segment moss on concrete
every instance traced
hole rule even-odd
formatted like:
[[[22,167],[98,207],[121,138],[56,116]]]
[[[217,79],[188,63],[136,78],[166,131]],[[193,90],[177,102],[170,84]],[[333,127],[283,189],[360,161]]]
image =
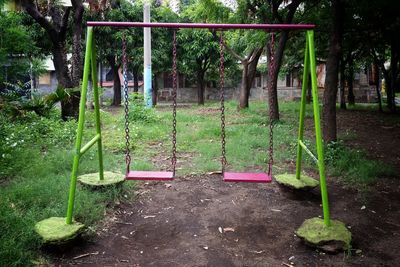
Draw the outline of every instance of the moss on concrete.
[[[62,217],[52,217],[38,222],[35,226],[35,230],[42,238],[44,244],[51,245],[62,245],[76,238],[80,234],[84,227],[84,225],[75,221],[71,224],[66,224],[66,218]]]
[[[319,185],[319,181],[312,178],[308,176],[301,175],[299,180],[297,179],[295,174],[290,174],[284,173],[286,174],[277,175],[275,176],[275,180],[280,184],[287,187],[295,189],[312,189]]]
[[[351,240],[351,232],[347,228],[344,223],[336,220],[331,220],[331,226],[327,227],[324,223],[324,220],[320,218],[312,218],[304,221],[300,228],[296,231],[296,235],[304,240],[308,244],[322,249],[330,252],[334,252],[340,250],[347,250],[350,248]]]
[[[78,181],[83,184],[87,186],[94,187],[103,187],[120,184],[125,181],[125,177],[123,174],[119,173],[110,172],[106,171],[105,173],[104,171],[104,180],[100,180],[99,175],[99,173],[93,173],[82,175],[78,177]]]

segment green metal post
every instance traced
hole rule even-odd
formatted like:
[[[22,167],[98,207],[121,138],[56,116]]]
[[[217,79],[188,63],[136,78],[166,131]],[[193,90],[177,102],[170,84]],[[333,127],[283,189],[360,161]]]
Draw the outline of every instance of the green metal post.
[[[76,185],[77,179],[77,175],[79,164],[80,156],[81,156],[80,152],[82,140],[83,130],[85,118],[85,110],[87,91],[88,82],[90,69],[90,63],[91,57],[93,28],[88,26],[87,33],[86,48],[85,57],[83,78],[79,111],[78,127],[76,139],[75,152],[73,163],[73,166],[70,183],[70,187],[68,205],[66,223],[71,225],[74,205]]]
[[[316,137],[316,141],[318,161],[319,172],[320,178],[320,183],[322,199],[323,214],[324,216],[324,222],[326,226],[330,226],[330,214],[329,209],[328,196],[325,173],[324,155],[322,139],[321,131],[320,118],[320,113],[318,99],[317,81],[316,70],[316,62],[314,46],[314,32],[310,29],[307,33],[307,37],[309,48],[309,52],[310,64],[312,92],[313,104],[314,118]]]
[[[306,45],[304,57],[304,63],[303,78],[301,96],[300,116],[299,121],[300,121],[299,125],[298,138],[297,150],[296,171],[296,178],[300,180],[301,172],[302,150],[302,146],[301,146],[299,141],[303,141],[304,129],[304,122],[306,106],[306,94],[308,86],[309,68],[309,45],[308,38],[306,38]]]
[[[98,91],[97,74],[96,50],[94,41],[92,41],[91,65],[92,71],[91,75],[92,77],[92,83],[94,102],[94,107],[96,123],[96,133],[100,136],[97,142],[98,148],[99,171],[99,176],[100,180],[104,180],[103,154],[102,151],[102,137],[101,133],[100,114],[100,110],[99,95]],[[94,37],[91,38],[94,40]]]

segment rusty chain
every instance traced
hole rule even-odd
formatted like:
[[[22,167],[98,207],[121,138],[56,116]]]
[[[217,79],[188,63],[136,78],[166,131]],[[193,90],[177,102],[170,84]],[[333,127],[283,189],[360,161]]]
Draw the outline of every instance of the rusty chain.
[[[126,149],[125,153],[126,169],[127,174],[130,170],[131,159],[130,152],[130,139],[129,118],[129,103],[128,88],[128,84],[127,65],[126,38],[125,34],[123,34],[122,41],[122,54],[123,76],[123,83],[124,101],[125,123],[125,133]]]
[[[220,37],[220,65],[219,69],[220,81],[220,89],[221,121],[221,137],[222,153],[221,158],[222,170],[222,174],[224,173],[226,164],[227,164],[226,155],[226,150],[225,145],[226,147],[225,132],[225,111],[224,100],[225,96],[224,83],[225,70],[224,63],[224,48],[223,37],[223,33],[221,30]]]
[[[273,103],[272,98],[272,94],[274,86],[274,77],[276,69],[275,60],[274,58],[275,54],[275,33],[273,32],[272,31],[271,36],[269,48],[270,55],[269,72],[269,76],[268,89],[269,95],[268,99],[269,103],[269,131],[269,139],[268,158],[269,156],[268,165],[268,175],[272,175],[272,168],[274,160],[273,155],[273,149],[274,151],[273,142],[273,135],[274,121],[272,117],[273,116],[272,107]]]
[[[173,124],[172,149],[172,162],[173,174],[175,177],[177,159],[176,158],[176,132],[177,134],[176,125],[176,116],[177,100],[176,102],[177,96],[177,50],[176,45],[177,47],[176,34],[176,30],[174,30],[173,33]]]

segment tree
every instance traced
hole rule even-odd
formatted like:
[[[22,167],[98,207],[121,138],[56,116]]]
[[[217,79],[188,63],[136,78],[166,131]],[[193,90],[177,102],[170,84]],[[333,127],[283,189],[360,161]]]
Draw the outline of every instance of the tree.
[[[385,79],[385,85],[387,97],[387,106],[392,113],[396,111],[395,93],[400,84],[400,38],[398,34],[400,30],[400,19],[397,13],[400,7],[399,1],[383,0],[382,1],[365,4],[366,3],[360,5],[359,12],[360,19],[368,29],[369,33],[368,35],[371,54],[374,60],[374,64],[378,65]],[[389,66],[385,67],[385,62],[389,62]]]
[[[71,0],[72,6],[62,6],[56,1],[49,1],[45,4],[40,4],[36,2],[28,0],[22,0],[21,4],[27,14],[28,14],[46,31],[52,44],[52,53],[55,70],[59,85],[63,88],[70,89],[78,86],[82,76],[82,49],[81,45],[82,37],[82,21],[84,9],[82,1],[76,0]],[[79,92],[71,92],[70,96],[61,102],[62,114],[63,119],[70,117],[77,117],[79,102]],[[68,48],[67,44],[68,30],[72,30],[72,69],[68,68],[67,52]],[[73,23],[69,24],[70,16]]]
[[[131,60],[133,51],[136,51],[138,46],[139,41],[136,40],[138,35],[141,40],[139,29],[130,28],[122,30],[118,30],[112,27],[99,27],[95,34],[96,45],[98,48],[98,52],[103,63],[107,63],[110,67],[113,74],[113,95],[112,106],[119,106],[122,100],[121,89],[120,69],[122,65],[122,43],[123,35],[125,35],[127,45],[128,71],[131,70]],[[93,20],[122,21],[128,21],[128,16],[136,16],[133,21],[136,21],[140,15],[140,9],[137,3],[133,5],[125,1],[116,1],[111,3],[110,7],[104,10],[101,14],[97,13],[90,18]]]
[[[339,64],[342,50],[341,49],[342,45],[343,29],[344,5],[343,0],[332,0],[332,19],[331,38],[329,44],[329,50],[326,65],[326,72],[324,96],[323,101],[323,131],[324,141],[327,143],[337,140],[336,117],[336,99],[338,82]]]
[[[350,39],[355,43],[357,53],[352,53],[353,56],[351,60],[363,61],[369,65],[373,64],[379,66],[380,71],[385,79],[385,85],[387,96],[387,104],[390,111],[395,112],[396,108],[395,97],[395,90],[399,87],[400,79],[400,40],[398,33],[400,30],[400,19],[397,13],[400,7],[400,2],[392,0],[383,0],[381,1],[348,1],[346,4],[346,12],[352,15],[352,20],[348,27],[344,27],[350,35]],[[379,89],[378,92],[378,97],[380,97]]]
[[[23,16],[14,12],[0,12],[0,36],[1,41],[0,50],[0,89],[4,88],[6,83],[12,83],[25,82],[30,71],[32,63],[37,62],[35,59],[38,55],[37,53],[39,49],[36,44],[31,42],[32,37],[28,28],[23,25]]]
[[[124,35],[126,39],[128,63],[128,71],[133,77],[134,86],[133,91],[138,93],[139,87],[139,79],[141,76],[143,68],[143,28],[129,28],[121,30],[117,30],[111,27],[102,27],[96,30],[96,43],[101,58],[105,58],[107,63],[109,64],[113,73],[113,100],[112,105],[119,106],[121,103],[121,82],[119,72],[122,65],[122,40]],[[167,62],[171,62],[170,58],[172,32],[165,29],[152,28],[152,39],[155,40],[152,45],[152,61],[153,75],[165,71]],[[98,20],[119,21],[141,21],[143,17],[143,3],[138,1],[133,3],[126,1],[122,1],[114,3],[100,15],[92,16],[92,19]],[[154,1],[152,5],[151,19],[159,22],[164,21],[170,22],[177,19],[177,15],[172,12],[169,8],[157,5]]]
[[[233,17],[233,22],[244,23],[252,23],[256,22],[263,23],[280,23],[289,24],[293,23],[297,9],[303,1],[299,0],[294,0],[289,2],[282,0],[274,0],[265,2],[261,0],[243,0],[238,2],[238,8]],[[227,47],[230,52],[241,62],[243,67],[242,78],[242,82],[239,105],[240,108],[246,108],[248,105],[248,99],[250,90],[258,60],[263,52],[267,39],[265,35],[259,33],[258,38],[253,38],[254,32],[247,31],[242,36],[250,46],[246,51],[251,52],[245,57],[238,57],[237,53]],[[282,62],[285,47],[289,37],[289,31],[281,31],[277,36],[277,44],[274,50],[274,56],[267,53],[269,61],[274,57],[274,69],[269,69],[270,79],[272,79],[272,86],[268,92],[268,96],[271,100],[270,111],[273,120],[279,120],[279,110],[277,94],[277,83],[279,72]],[[258,42],[258,46],[254,45]],[[267,52],[271,50],[269,48]]]
[[[282,62],[284,52],[286,44],[289,38],[289,31],[281,31],[279,35],[279,39],[273,56],[274,60],[273,69],[269,71],[269,78],[272,79],[272,85],[268,92],[268,96],[270,100],[271,106],[269,107],[272,120],[279,120],[279,111],[277,89],[277,83],[279,72]],[[299,0],[294,0],[287,4],[286,1],[280,0],[276,1],[269,1],[271,12],[271,14],[265,12],[262,17],[264,23],[280,23],[289,24],[293,23],[295,16],[297,10],[299,6],[303,1]],[[271,60],[271,56],[270,54],[269,60]]]
[[[190,29],[184,29],[179,32],[178,40],[182,49],[181,56],[180,55],[181,69],[188,75],[194,75],[196,78],[198,102],[199,105],[204,105],[204,96],[206,81],[206,74],[210,69],[212,64],[218,62],[217,58],[218,52],[218,44],[210,31],[205,29],[194,30]]]
[[[231,10],[223,5],[219,2],[212,0],[202,0],[195,4],[198,4],[196,15],[193,20],[197,22],[232,23],[271,23],[275,22],[286,23],[291,23],[298,6],[302,2],[299,0],[292,1],[288,4],[284,1],[268,1],[268,4],[261,0],[257,1],[244,0],[238,1],[238,5],[236,10]],[[267,39],[265,32],[257,31],[242,31],[231,32],[225,33],[225,40],[223,44],[227,50],[237,61],[241,63],[242,73],[242,80],[240,88],[239,101],[239,109],[247,108],[249,104],[250,91],[256,72],[258,61],[264,51]],[[273,119],[278,119],[279,117],[277,100],[276,83],[278,76],[278,71],[280,67],[284,48],[288,38],[287,32],[283,32],[280,36],[274,58],[276,63],[275,66],[277,69],[274,73],[274,87],[275,93],[270,94],[274,104],[270,108],[272,109]]]
[[[157,41],[152,43],[152,62],[153,86],[152,90],[153,98],[153,103],[154,107],[157,103],[158,85],[158,75],[172,70],[172,47],[173,33],[170,29],[160,28],[152,28],[152,39]],[[179,18],[177,14],[172,11],[169,7],[161,5],[157,5],[156,2],[152,7],[152,19],[158,22],[178,22]]]

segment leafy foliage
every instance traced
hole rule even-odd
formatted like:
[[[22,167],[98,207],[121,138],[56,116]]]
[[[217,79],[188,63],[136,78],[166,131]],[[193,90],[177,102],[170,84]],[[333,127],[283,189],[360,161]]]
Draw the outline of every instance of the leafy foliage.
[[[0,69],[0,89],[4,88],[4,82],[15,82],[24,80],[28,75],[30,67],[30,63],[29,56],[34,54],[38,48],[34,45],[32,45],[31,39],[28,28],[22,25],[23,18],[20,14],[13,12],[4,12],[0,11],[0,66],[3,66]]]
[[[13,118],[19,117],[23,116],[32,111],[33,112],[40,116],[49,117],[53,109],[57,102],[61,101],[69,97],[70,93],[75,92],[80,89],[65,89],[58,87],[56,91],[47,95],[40,95],[36,93],[30,91],[26,89],[27,86],[31,86],[29,82],[24,84],[20,83],[14,84],[8,84],[14,89],[7,89],[0,93],[0,111],[2,111]],[[30,93],[27,96],[27,91]]]
[[[159,120],[159,119],[153,108],[147,108],[144,104],[144,98],[143,94],[137,93],[133,93],[129,95],[129,103],[130,101],[129,110],[129,120],[132,122],[151,123],[155,122]]]

